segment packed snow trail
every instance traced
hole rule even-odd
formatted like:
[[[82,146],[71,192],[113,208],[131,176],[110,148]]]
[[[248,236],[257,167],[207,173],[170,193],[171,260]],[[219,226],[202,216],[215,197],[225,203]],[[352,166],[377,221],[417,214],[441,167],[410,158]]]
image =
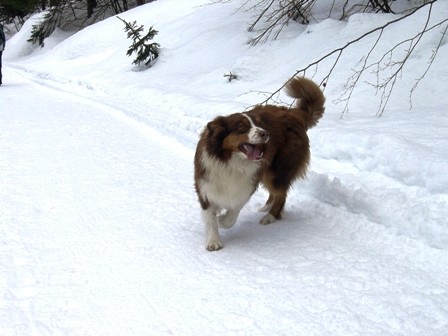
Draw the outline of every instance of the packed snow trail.
[[[254,211],[264,200],[265,195],[260,191],[243,211],[235,228],[223,232],[224,250],[215,253],[205,252],[203,230],[192,185],[192,148],[187,148],[116,109],[73,94],[59,91],[34,83],[5,68],[6,85],[0,88],[0,272],[0,335],[241,335],[445,335],[448,328],[448,254],[446,250],[433,248],[423,242],[403,236],[343,207],[334,207],[315,198],[306,181],[297,185],[287,206],[284,220],[269,226],[257,225],[260,214]],[[320,178],[311,172],[311,180]]]
[[[164,330],[163,317],[158,316],[158,299],[149,292],[141,293],[136,282],[152,291],[162,293],[165,282],[164,269],[173,262],[166,262],[167,251],[182,243],[175,238],[186,233],[177,226],[185,222],[184,207],[192,208],[194,201],[189,174],[191,155],[168,145],[170,141],[155,135],[153,130],[130,126],[114,118],[115,112],[77,96],[69,95],[47,89],[23,80],[9,73],[8,84],[1,88],[0,122],[1,126],[1,203],[6,205],[1,212],[1,270],[2,286],[0,335],[126,335],[130,329],[136,336],[150,330]],[[194,250],[195,240],[191,238],[186,241]],[[154,286],[147,283],[159,279]]]

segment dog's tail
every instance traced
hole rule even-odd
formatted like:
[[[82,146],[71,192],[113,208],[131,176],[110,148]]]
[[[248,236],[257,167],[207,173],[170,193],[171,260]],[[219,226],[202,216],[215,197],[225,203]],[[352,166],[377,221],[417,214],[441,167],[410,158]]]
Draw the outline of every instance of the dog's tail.
[[[304,115],[307,126],[308,129],[314,127],[322,116],[325,110],[324,104],[325,102],[325,98],[322,91],[317,84],[315,84],[312,80],[302,77],[295,77],[288,82],[285,87],[287,94],[291,97],[297,99],[297,107]]]

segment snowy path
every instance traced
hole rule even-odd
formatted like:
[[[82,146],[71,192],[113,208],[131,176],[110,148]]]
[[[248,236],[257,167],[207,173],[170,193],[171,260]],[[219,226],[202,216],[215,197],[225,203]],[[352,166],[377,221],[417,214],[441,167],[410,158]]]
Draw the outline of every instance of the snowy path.
[[[2,89],[0,113],[1,122],[1,182],[0,201],[8,206],[1,211],[1,267],[2,289],[0,334],[34,335],[59,334],[125,335],[127,329],[142,335],[144,330],[157,330],[163,319],[156,313],[160,304],[151,292],[160,293],[160,286],[164,286],[166,264],[175,253],[168,251],[183,243],[177,239],[183,235],[178,226],[184,224],[182,212],[196,204],[189,193],[178,193],[177,190],[191,190],[191,156],[178,151],[162,138],[151,135],[153,131],[115,119],[116,112],[83,99],[43,88],[15,77],[15,81]],[[190,238],[187,242],[190,247],[185,252],[195,247],[195,240]],[[175,171],[186,172],[177,177]]]
[[[100,103],[33,83],[6,68],[9,84],[0,89],[0,203],[3,207],[0,212],[0,335],[234,335],[446,335],[448,318],[448,252],[408,238],[347,209],[322,202],[304,181],[295,188],[284,221],[266,227],[256,224],[260,215],[254,211],[265,198],[260,191],[244,210],[236,227],[223,233],[224,250],[216,253],[205,252],[198,207],[192,186],[192,150],[115,110]],[[315,187],[318,174],[312,173]]]

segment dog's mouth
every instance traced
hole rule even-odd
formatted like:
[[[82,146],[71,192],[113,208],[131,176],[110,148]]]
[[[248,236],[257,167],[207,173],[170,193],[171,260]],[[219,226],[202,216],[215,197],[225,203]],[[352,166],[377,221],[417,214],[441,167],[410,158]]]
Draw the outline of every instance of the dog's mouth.
[[[246,155],[248,160],[252,160],[254,161],[261,160],[263,156],[263,150],[262,145],[246,143],[241,143],[239,146],[239,150]]]

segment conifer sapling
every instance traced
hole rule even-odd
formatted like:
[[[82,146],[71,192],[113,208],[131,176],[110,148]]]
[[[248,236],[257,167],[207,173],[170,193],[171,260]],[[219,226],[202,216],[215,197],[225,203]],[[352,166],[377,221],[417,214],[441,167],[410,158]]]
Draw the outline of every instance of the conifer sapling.
[[[138,54],[137,55],[132,64],[139,65],[144,62],[148,67],[152,66],[155,60],[159,55],[159,49],[160,45],[154,42],[152,43],[147,42],[151,40],[159,33],[151,26],[148,32],[145,36],[141,37],[141,35],[144,29],[144,25],[137,26],[137,21],[129,22],[124,20],[119,17],[116,18],[120,19],[125,25],[124,29],[127,34],[127,39],[132,38],[132,44],[127,51],[127,55],[130,56],[134,53]]]

